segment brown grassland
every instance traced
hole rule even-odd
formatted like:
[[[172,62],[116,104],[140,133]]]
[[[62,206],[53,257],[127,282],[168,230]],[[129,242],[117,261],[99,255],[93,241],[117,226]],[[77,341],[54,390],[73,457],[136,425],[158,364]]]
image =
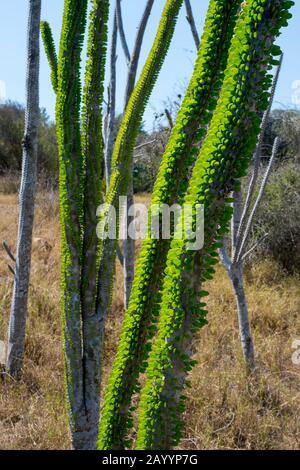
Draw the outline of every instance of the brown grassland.
[[[246,378],[240,347],[233,294],[226,274],[220,266],[214,279],[206,287],[209,292],[209,324],[195,337],[194,350],[198,363],[192,371],[185,416],[185,433],[180,445],[180,449],[300,449],[300,365],[293,364],[291,357],[293,352],[292,341],[300,337],[300,276],[287,276],[271,260],[263,260],[259,263],[246,268],[247,291],[258,366],[257,377]],[[64,407],[60,317],[59,244],[59,214],[57,196],[53,193],[40,192],[37,197],[34,236],[32,270],[25,363],[23,378],[19,383],[9,378],[0,382],[0,449],[65,449],[69,447],[69,436]],[[106,345],[103,365],[106,378],[115,352],[123,314],[123,301],[121,269],[117,263],[115,292],[111,312],[106,325]],[[16,194],[7,194],[0,183],[0,225],[0,241],[6,240],[14,252],[18,212]],[[8,261],[5,251],[0,250],[0,340],[5,340],[7,328],[13,278],[7,267]],[[138,198],[146,200],[146,195]]]

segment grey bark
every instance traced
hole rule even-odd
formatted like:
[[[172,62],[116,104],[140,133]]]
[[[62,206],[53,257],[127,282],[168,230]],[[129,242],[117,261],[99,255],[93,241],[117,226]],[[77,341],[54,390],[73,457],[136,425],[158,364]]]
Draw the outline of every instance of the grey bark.
[[[128,66],[131,60],[129,50],[126,39],[124,31],[122,16],[121,5],[121,0],[116,0],[116,8],[117,24],[121,42],[127,64]]]
[[[22,142],[23,154],[21,187],[19,195],[20,211],[19,218],[15,276],[8,334],[7,360],[6,365],[7,371],[13,376],[19,376],[23,365],[28,296],[30,276],[33,226],[34,218],[34,206],[37,171],[37,161],[39,114],[39,59],[40,55],[39,44],[41,5],[41,0],[29,0],[29,10],[27,44],[27,67],[26,92],[25,130]]]
[[[243,234],[241,234],[240,250],[238,254],[238,259],[242,259],[243,255],[244,255],[247,244],[249,238],[250,230],[252,226],[255,215],[260,204],[270,175],[276,155],[278,151],[279,143],[279,139],[275,137],[274,146],[273,144],[272,154],[266,171],[261,184],[259,192],[253,207],[248,218]]]
[[[134,278],[134,274],[135,268],[134,264],[135,262],[135,239],[130,238],[127,233],[127,237],[124,239],[123,246],[123,265],[124,287],[124,305],[125,309],[127,309],[129,302],[130,295]],[[134,204],[133,190],[132,177],[127,197],[127,218],[125,222],[127,225],[127,229],[132,222],[134,218],[128,214],[128,209]]]
[[[233,214],[231,222],[231,258],[229,257],[226,246],[226,240],[225,238],[223,247],[220,251],[220,257],[229,277],[234,291],[237,309],[237,313],[239,328],[240,338],[247,371],[251,372],[255,370],[255,359],[254,346],[252,338],[249,320],[249,315],[247,301],[244,287],[243,268],[243,260],[241,259],[234,260],[234,255],[238,241],[238,234],[241,221],[242,207],[242,195],[240,191],[236,191],[232,194],[234,199],[233,206]]]
[[[197,49],[198,49],[200,44],[200,41],[194,18],[194,17],[191,5],[190,0],[184,0],[187,14],[187,20],[190,26],[191,30],[194,40]]]
[[[232,284],[234,290],[237,308],[238,318],[240,337],[242,348],[247,370],[252,373],[255,369],[255,360],[254,347],[250,328],[248,308],[244,287],[243,272],[243,268],[242,261],[232,266],[230,276]]]

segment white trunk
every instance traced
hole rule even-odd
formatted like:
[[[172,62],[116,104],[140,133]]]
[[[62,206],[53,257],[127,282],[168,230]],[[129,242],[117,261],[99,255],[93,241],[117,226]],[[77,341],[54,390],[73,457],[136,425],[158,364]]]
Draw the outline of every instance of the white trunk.
[[[18,376],[22,368],[23,364],[27,308],[31,261],[32,237],[34,214],[34,207],[37,166],[38,131],[39,121],[39,45],[41,0],[29,0],[29,14],[27,46],[27,68],[26,93],[25,131],[22,143],[23,151],[22,177],[19,198],[20,204],[15,279],[9,325],[8,336],[7,361],[6,366],[9,373],[14,376]]]
[[[134,276],[135,249],[135,240],[131,238],[127,235],[123,244],[123,251],[124,259],[123,264],[124,286],[124,308],[127,309],[133,282]],[[133,187],[131,182],[128,194],[127,201],[127,212],[134,202],[133,195]],[[127,214],[127,231],[130,224],[132,223],[133,217],[128,216],[128,211]]]
[[[236,266],[232,266],[230,276],[234,291],[236,300],[239,326],[240,338],[247,369],[250,373],[255,370],[255,363],[254,348],[250,328],[249,320],[248,307],[244,288],[243,273],[243,268],[241,263]]]

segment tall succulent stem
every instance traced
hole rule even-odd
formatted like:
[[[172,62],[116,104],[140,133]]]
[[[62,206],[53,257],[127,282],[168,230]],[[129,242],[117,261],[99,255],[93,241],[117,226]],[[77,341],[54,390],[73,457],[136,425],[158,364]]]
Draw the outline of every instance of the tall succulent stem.
[[[255,147],[260,128],[261,115],[268,105],[268,94],[272,78],[267,72],[267,66],[272,62],[273,42],[289,16],[288,10],[292,3],[279,0],[251,0],[246,2],[239,15],[229,54],[228,64],[220,97],[211,124],[197,160],[185,199],[185,204],[191,204],[194,209],[200,204],[204,204],[205,222],[204,248],[200,252],[188,250],[188,237],[173,238],[167,260],[167,266],[163,283],[158,332],[151,350],[146,377],[146,382],[141,395],[137,444],[137,449],[166,449],[178,444],[182,424],[180,416],[184,408],[184,396],[182,395],[187,375],[194,363],[191,359],[192,349],[192,339],[195,332],[206,323],[206,311],[201,300],[207,293],[195,288],[191,274],[194,272],[196,256],[200,256],[199,284],[212,277],[215,270],[211,267],[218,255],[216,249],[226,230],[232,213],[232,208],[228,204],[227,195],[239,187],[238,179],[245,174]],[[196,221],[194,214],[191,228],[195,229]],[[176,234],[181,235],[181,227],[177,226]]]
[[[64,344],[66,391],[73,449],[95,449],[98,430],[101,370],[100,366],[101,322],[96,310],[98,263],[97,265],[98,243],[96,232],[97,217],[96,212],[101,200],[101,188],[103,153],[102,130],[102,113],[103,87],[107,38],[108,0],[93,0],[90,16],[85,80],[82,97],[80,77],[81,52],[86,22],[87,0],[65,0],[63,22],[58,62],[56,67],[56,55],[50,28],[46,22],[42,24],[43,39],[51,69],[52,84],[57,96],[56,119],[60,166],[60,207],[62,234],[62,276],[63,304],[62,308]],[[82,115],[80,115],[81,101],[83,102]]]
[[[227,60],[227,54],[235,22],[239,1],[226,2],[218,0],[212,0],[210,4],[199,53],[191,82],[176,121],[159,171],[152,198],[152,206],[160,207],[163,203],[171,205],[175,202],[181,201],[187,186],[187,175],[189,167],[193,165],[198,152],[197,145],[205,133],[212,114],[207,109],[213,110],[222,82],[222,76]],[[100,448],[106,449],[125,445],[127,431],[130,426],[130,402],[136,386],[139,372],[144,370],[144,362],[147,357],[148,343],[153,333],[154,314],[161,282],[161,278],[169,245],[168,240],[158,240],[150,238],[144,241],[138,262],[129,305],[126,313],[117,354],[106,391],[100,426]]]

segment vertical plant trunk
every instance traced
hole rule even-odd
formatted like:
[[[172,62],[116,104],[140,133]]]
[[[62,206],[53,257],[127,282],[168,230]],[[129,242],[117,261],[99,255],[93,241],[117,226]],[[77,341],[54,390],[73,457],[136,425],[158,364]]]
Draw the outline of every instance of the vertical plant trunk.
[[[124,258],[123,264],[124,286],[124,308],[127,309],[128,308],[129,300],[133,282],[134,276],[135,249],[135,240],[128,235],[128,229],[134,218],[135,217],[130,216],[128,212],[130,208],[134,203],[133,187],[132,174],[130,178],[131,179],[130,184],[129,190],[127,198],[127,215],[126,219],[127,227],[127,235],[125,239],[123,244]]]
[[[255,370],[255,362],[254,347],[250,329],[247,301],[244,288],[243,271],[243,267],[241,261],[237,265],[233,265],[231,270],[230,277],[234,290],[237,308],[238,316],[239,327],[240,337],[244,358],[246,363],[247,371],[251,372]]]
[[[248,308],[246,296],[244,288],[244,283],[243,262],[242,258],[235,260],[235,254],[237,249],[239,229],[241,221],[242,209],[242,194],[240,190],[238,191],[234,191],[232,195],[234,199],[233,206],[233,216],[231,222],[232,261],[228,273],[232,284],[236,300],[240,337],[247,372],[252,372],[255,368],[255,362],[254,347],[250,329]]]
[[[26,324],[29,285],[30,277],[33,225],[35,193],[37,173],[37,161],[39,114],[39,41],[41,6],[41,0],[29,0],[29,11],[27,45],[27,67],[26,90],[25,131],[22,143],[23,152],[22,175],[19,198],[20,204],[15,278],[8,334],[8,342],[6,367],[8,372],[15,377],[19,375],[23,365]]]

